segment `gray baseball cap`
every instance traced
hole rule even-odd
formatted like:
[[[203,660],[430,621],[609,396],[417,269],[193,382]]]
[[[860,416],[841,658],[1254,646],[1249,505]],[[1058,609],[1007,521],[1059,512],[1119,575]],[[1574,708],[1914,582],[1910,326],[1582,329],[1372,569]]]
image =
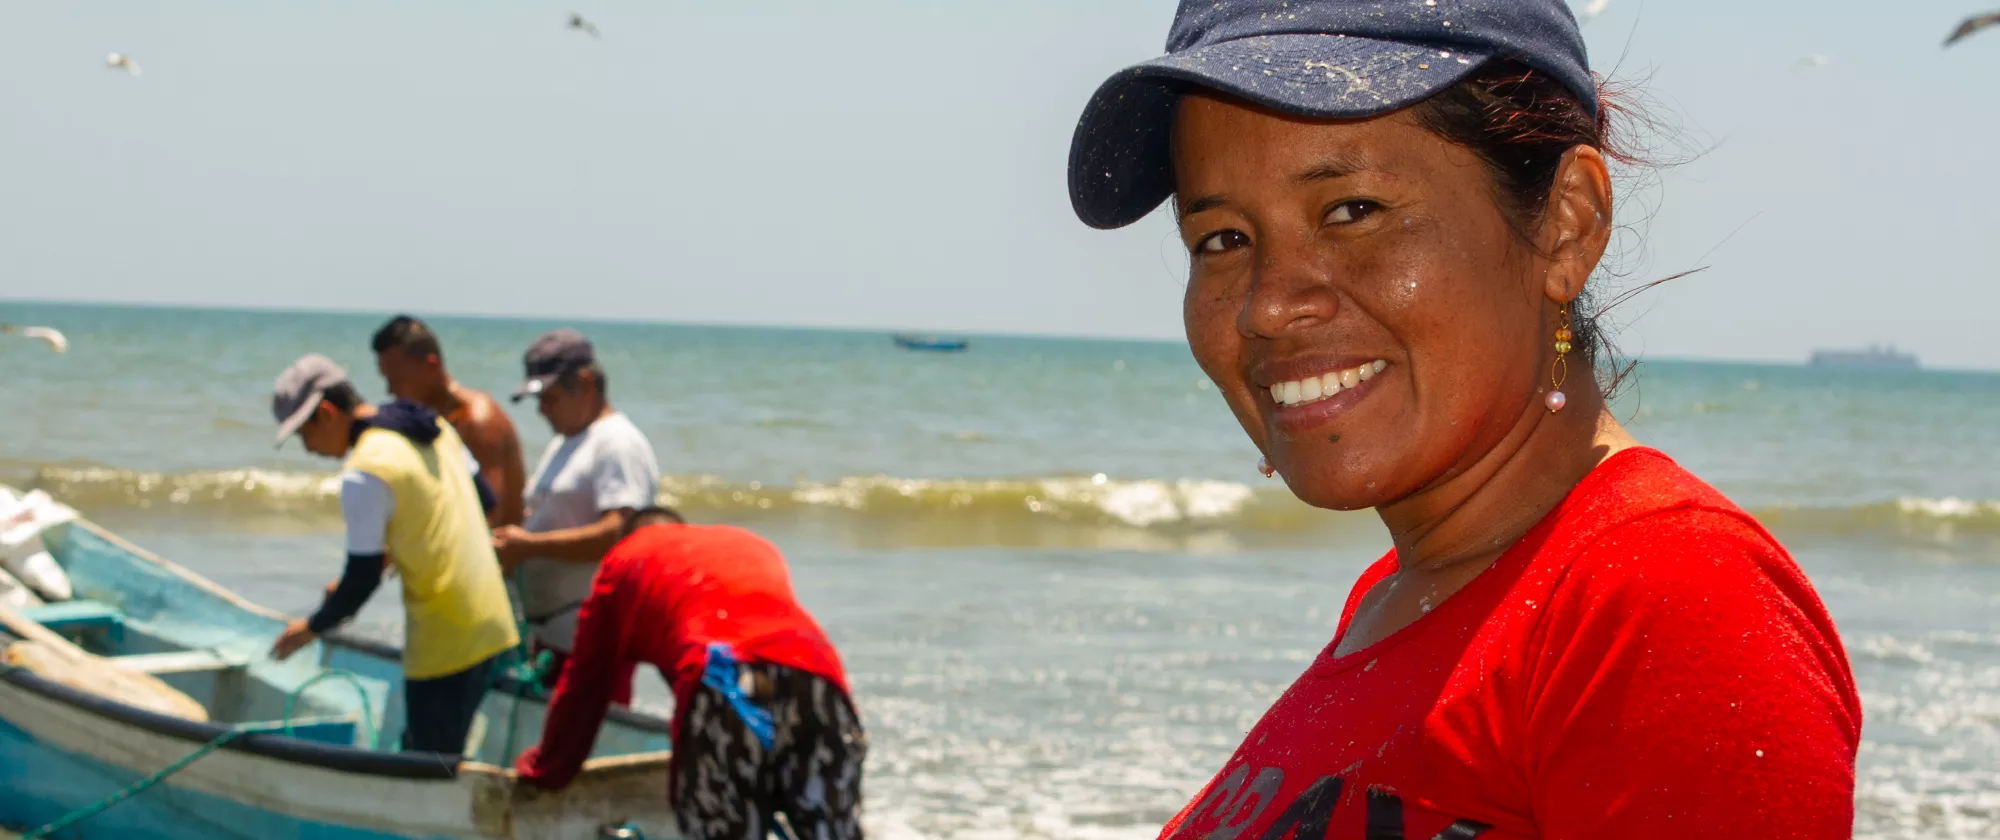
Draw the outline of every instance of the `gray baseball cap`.
[[[587,366],[595,361],[594,347],[582,334],[572,329],[560,329],[543,334],[532,343],[524,355],[525,380],[513,393],[512,400],[517,402],[528,396],[537,395],[554,384],[564,375]]]
[[[308,354],[291,364],[275,380],[273,395],[273,415],[280,425],[274,442],[280,446],[308,420],[329,389],[349,381],[345,370],[330,359],[320,354]]]

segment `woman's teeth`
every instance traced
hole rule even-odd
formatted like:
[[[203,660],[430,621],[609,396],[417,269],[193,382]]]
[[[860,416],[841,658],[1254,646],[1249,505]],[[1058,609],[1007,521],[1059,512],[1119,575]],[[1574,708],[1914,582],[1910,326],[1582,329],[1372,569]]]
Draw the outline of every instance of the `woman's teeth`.
[[[1317,376],[1273,384],[1270,388],[1271,397],[1280,405],[1289,406],[1303,405],[1330,397],[1370,379],[1387,367],[1387,361],[1377,360],[1353,368],[1330,372]]]

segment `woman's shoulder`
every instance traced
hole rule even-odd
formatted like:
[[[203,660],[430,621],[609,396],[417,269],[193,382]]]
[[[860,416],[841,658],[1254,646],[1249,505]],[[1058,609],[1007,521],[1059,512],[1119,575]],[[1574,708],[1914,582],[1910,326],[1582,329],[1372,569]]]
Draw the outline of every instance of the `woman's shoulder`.
[[[1547,580],[1550,609],[1616,614],[1623,625],[1663,620],[1679,625],[1716,621],[1733,624],[1759,615],[1764,622],[1778,617],[1825,644],[1837,645],[1826,610],[1803,572],[1782,545],[1751,516],[1714,489],[1654,450],[1632,450],[1591,492],[1594,498],[1578,500],[1567,528],[1559,524],[1552,536],[1559,550],[1542,552],[1530,574]]]
[[[1590,553],[1591,548],[1607,541],[1650,550],[1677,551],[1691,543],[1731,546],[1749,551],[1787,556],[1775,538],[1754,519],[1724,495],[1657,450],[1637,446],[1611,456],[1586,478],[1551,518],[1547,540],[1554,545],[1573,549],[1562,554]]]
[[[1791,603],[1818,617],[1824,609],[1791,555],[1760,523],[1720,493],[1658,451],[1640,448],[1625,451],[1606,461],[1562,511],[1533,566],[1570,601],[1614,600],[1685,607],[1687,598],[1716,606],[1718,589],[1753,597],[1758,593]]]
[[[1659,450],[1641,446],[1624,449],[1608,457],[1578,486],[1564,506],[1566,518],[1596,518],[1615,522],[1638,518],[1664,511],[1695,508],[1704,509],[1754,522],[1724,495]]]

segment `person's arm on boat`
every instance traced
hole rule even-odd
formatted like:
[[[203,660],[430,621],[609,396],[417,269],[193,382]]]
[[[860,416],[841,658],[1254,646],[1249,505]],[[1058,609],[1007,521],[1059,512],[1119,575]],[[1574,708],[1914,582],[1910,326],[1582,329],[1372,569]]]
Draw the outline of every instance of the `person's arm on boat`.
[[[384,554],[362,555],[349,553],[345,572],[333,591],[326,598],[319,609],[307,621],[307,628],[316,634],[322,634],[353,617],[374,593],[381,582],[387,558]]]
[[[593,588],[580,607],[573,648],[549,702],[539,744],[523,753],[514,764],[520,779],[539,788],[553,790],[565,787],[574,779],[593,748],[595,739],[622,679],[629,680],[632,664],[626,653],[625,620],[626,605],[621,603],[625,572],[632,565],[608,557],[593,581]]]
[[[363,472],[351,471],[341,476],[341,504],[347,532],[347,564],[341,579],[327,594],[321,606],[310,618],[292,620],[272,648],[272,656],[282,661],[325,632],[354,616],[379,586],[389,560],[384,549],[386,529],[395,502],[388,486],[378,478]]]

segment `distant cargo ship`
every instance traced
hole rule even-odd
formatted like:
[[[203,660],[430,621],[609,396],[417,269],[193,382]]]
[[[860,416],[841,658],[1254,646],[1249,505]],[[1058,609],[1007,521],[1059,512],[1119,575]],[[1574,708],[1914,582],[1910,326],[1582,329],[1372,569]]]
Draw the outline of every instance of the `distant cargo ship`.
[[[1812,353],[1809,364],[1816,367],[1848,367],[1890,369],[1915,369],[1919,367],[1918,359],[1912,354],[1899,351],[1893,347],[1871,346],[1865,350],[1817,350]]]

